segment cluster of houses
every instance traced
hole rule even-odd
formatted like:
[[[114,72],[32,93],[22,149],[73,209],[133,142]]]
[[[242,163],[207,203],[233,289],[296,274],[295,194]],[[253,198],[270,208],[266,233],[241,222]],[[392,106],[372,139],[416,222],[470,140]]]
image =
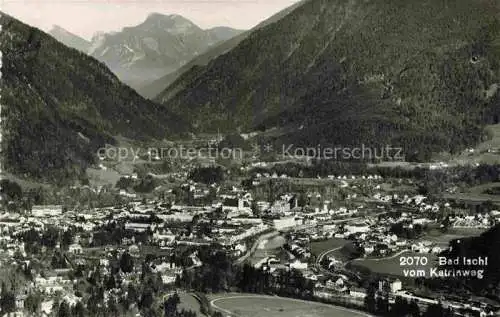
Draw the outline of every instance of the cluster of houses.
[[[11,258],[17,253],[25,255],[24,245],[12,238],[25,231],[32,230],[43,230],[48,226],[56,226],[63,230],[75,226],[92,237],[95,230],[112,222],[124,224],[125,230],[139,234],[147,232],[151,235],[150,244],[161,249],[171,249],[178,245],[207,246],[213,243],[221,244],[231,251],[233,256],[240,257],[249,252],[249,241],[269,231],[296,231],[302,228],[311,228],[305,236],[292,234],[285,247],[289,255],[288,261],[283,261],[274,256],[267,256],[253,265],[273,272],[279,269],[297,269],[303,271],[305,277],[315,283],[314,296],[325,300],[351,297],[354,303],[362,303],[367,292],[350,283],[350,278],[341,274],[322,279],[311,267],[310,260],[311,256],[310,241],[332,238],[350,239],[367,256],[385,257],[407,250],[423,253],[440,253],[442,248],[432,242],[422,241],[417,242],[397,236],[389,230],[391,225],[400,224],[405,231],[436,222],[425,215],[449,208],[449,204],[428,203],[425,196],[413,195],[384,194],[377,182],[370,182],[375,190],[381,190],[368,198],[370,202],[362,203],[355,190],[346,196],[346,206],[335,206],[319,193],[309,193],[308,198],[316,199],[321,207],[299,208],[297,195],[293,193],[284,194],[273,201],[255,201],[250,193],[238,188],[224,191],[217,188],[216,203],[200,206],[191,206],[173,203],[167,205],[160,200],[132,202],[125,206],[88,210],[84,213],[70,210],[63,212],[62,206],[33,206],[31,213],[24,215],[6,212],[0,215],[0,246],[6,257]],[[47,276],[37,276],[31,286],[49,296],[42,307],[47,306],[51,296],[61,292],[71,297],[68,302],[77,300],[72,291],[74,281],[55,271]],[[489,214],[481,214],[473,217],[458,215],[450,218],[453,227],[488,227],[500,216],[500,212],[494,211]],[[166,261],[154,264],[151,269],[160,275],[164,284],[172,284],[183,269]],[[327,179],[340,181],[338,186],[344,189],[357,189],[351,180],[383,180],[380,175],[344,176],[329,175]],[[411,298],[415,297],[402,289],[401,280],[383,280],[379,290]],[[206,197],[213,189],[189,181],[182,186],[194,194],[194,198]],[[140,250],[134,238],[124,237],[121,242],[132,256],[139,256]],[[85,252],[77,236],[73,244],[69,245],[68,252],[77,258]],[[397,216],[385,215],[390,208],[391,204],[409,208],[414,212],[402,212]],[[253,184],[257,186],[262,178],[288,178],[287,174],[258,174]],[[342,266],[342,262],[330,255],[327,259],[326,269]],[[203,265],[195,252],[188,256],[193,267]],[[103,257],[99,267],[103,274],[109,274],[109,262]],[[186,223],[196,224],[207,229],[201,233],[199,229],[186,230]],[[123,283],[131,282],[135,273],[123,276]],[[218,213],[225,215],[216,219],[208,219],[207,215]],[[121,194],[131,198],[136,197],[124,190]],[[262,217],[255,216],[254,207],[258,210]],[[178,177],[187,177],[186,172],[182,172]],[[22,296],[17,303],[22,307]],[[377,219],[376,214],[385,214]]]

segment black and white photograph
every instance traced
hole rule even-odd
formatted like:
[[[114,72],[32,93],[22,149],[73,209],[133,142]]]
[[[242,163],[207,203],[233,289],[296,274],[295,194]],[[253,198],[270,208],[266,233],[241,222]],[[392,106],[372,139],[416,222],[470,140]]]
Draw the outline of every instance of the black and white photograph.
[[[0,0],[0,317],[487,317],[500,315],[500,0]]]

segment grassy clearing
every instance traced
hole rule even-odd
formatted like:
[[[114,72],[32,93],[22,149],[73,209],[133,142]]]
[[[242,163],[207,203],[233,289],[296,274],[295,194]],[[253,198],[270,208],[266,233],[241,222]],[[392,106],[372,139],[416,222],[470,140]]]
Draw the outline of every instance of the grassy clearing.
[[[202,313],[200,309],[200,304],[196,298],[192,295],[187,293],[181,293],[179,294],[180,300],[179,309],[181,309],[190,310],[196,312],[196,315],[202,317],[207,316],[203,314]]]
[[[343,308],[325,304],[276,297],[252,295],[234,295],[232,296],[228,294],[222,298],[215,300],[214,304],[228,314],[231,313],[231,316],[246,317],[252,317],[256,316],[263,317],[329,317],[333,316],[338,317],[353,317],[368,316],[362,312],[351,311]]]
[[[474,153],[464,152],[459,155],[454,157],[452,161],[460,164],[471,163],[478,162],[476,163],[496,164],[500,163],[500,152],[494,153],[488,153],[488,150],[500,150],[500,124],[486,126],[486,130],[491,134],[492,138],[477,145],[474,149]]]
[[[485,231],[485,229],[473,228],[450,228],[446,233],[442,233],[437,229],[429,231],[426,235],[418,240],[423,241],[429,241],[433,242],[437,244],[442,248],[448,246],[450,241],[466,237],[478,236]]]
[[[367,268],[373,272],[376,273],[387,275],[399,276],[404,277],[404,273],[403,270],[407,269],[424,270],[427,272],[432,268],[436,266],[437,262],[437,255],[431,254],[425,254],[414,252],[409,251],[405,251],[399,255],[387,258],[373,259],[359,259],[352,261],[352,265],[359,265]],[[423,257],[427,258],[427,265],[420,265],[402,266],[400,260],[401,257]]]
[[[490,201],[497,204],[500,204],[500,196],[496,195],[492,195],[475,193],[459,193],[453,194],[445,193],[447,194],[443,194],[443,198],[451,200],[465,201],[464,202],[480,204],[480,203]]]
[[[52,185],[44,183],[42,183],[28,179],[22,178],[7,172],[2,172],[1,178],[3,179],[7,179],[11,181],[13,181],[17,183],[25,190],[29,189],[42,187],[43,188],[48,189],[52,187]]]
[[[467,189],[469,193],[479,194],[483,194],[488,195],[488,194],[484,192],[487,191],[489,189],[491,189],[500,188],[500,183],[496,182],[492,182],[494,183],[488,183],[472,187],[471,187]]]
[[[348,241],[344,239],[336,238],[331,238],[331,239],[320,241],[311,242],[310,245],[311,249],[311,253],[317,256],[322,253],[326,251],[338,248],[343,246],[350,241]]]
[[[87,176],[89,177],[89,181],[92,186],[115,185],[118,180],[120,179],[121,175],[117,172],[114,170],[109,169],[105,170],[96,169],[92,168],[88,168],[86,171]]]

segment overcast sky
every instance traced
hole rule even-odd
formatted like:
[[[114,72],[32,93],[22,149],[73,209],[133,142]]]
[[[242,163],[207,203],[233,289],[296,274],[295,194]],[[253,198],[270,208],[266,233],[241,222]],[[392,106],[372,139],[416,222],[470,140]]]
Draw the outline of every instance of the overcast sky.
[[[89,39],[98,31],[120,31],[123,27],[136,25],[144,21],[148,14],[155,12],[166,14],[178,14],[187,18],[202,28],[207,28],[215,26],[229,26],[240,29],[248,29],[277,12],[293,4],[296,0],[200,0],[196,1],[192,0],[0,0],[0,5],[2,11],[15,17],[26,23],[47,31],[55,24],[59,25],[73,33]]]

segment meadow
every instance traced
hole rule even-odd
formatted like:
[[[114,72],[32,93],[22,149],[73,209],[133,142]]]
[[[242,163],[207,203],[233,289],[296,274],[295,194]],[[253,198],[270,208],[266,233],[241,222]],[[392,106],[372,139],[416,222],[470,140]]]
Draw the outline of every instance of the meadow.
[[[350,241],[348,241],[344,239],[336,238],[331,238],[327,240],[317,241],[315,241],[310,243],[311,253],[317,256],[324,252],[344,246],[344,245]]]
[[[367,268],[372,272],[386,275],[390,275],[404,277],[404,270],[407,269],[424,270],[427,272],[432,268],[436,266],[437,262],[437,255],[433,254],[424,254],[415,252],[407,251],[388,257],[384,258],[370,259],[357,259],[352,261],[351,264],[356,266],[358,265]],[[400,258],[402,257],[426,257],[427,265],[401,265]]]
[[[217,298],[212,300],[212,305],[224,313],[236,317],[327,317],[355,317],[370,316],[362,312],[359,312],[331,305],[313,302],[285,298],[268,296],[254,295],[229,295]]]

